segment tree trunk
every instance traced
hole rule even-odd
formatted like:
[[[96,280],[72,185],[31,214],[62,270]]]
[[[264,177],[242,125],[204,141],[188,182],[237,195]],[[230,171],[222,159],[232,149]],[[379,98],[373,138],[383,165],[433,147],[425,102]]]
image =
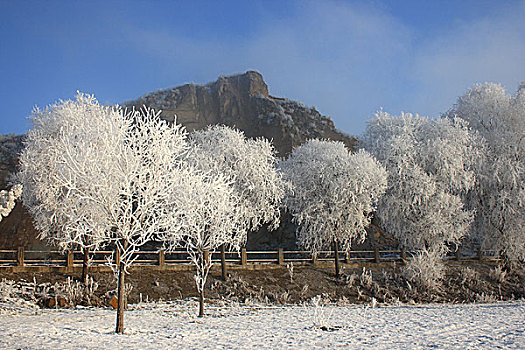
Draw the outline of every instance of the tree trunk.
[[[124,320],[125,298],[125,280],[124,265],[121,261],[119,265],[118,278],[118,286],[117,295],[118,301],[117,312],[117,316],[116,333],[120,334],[124,334]]]
[[[338,244],[338,240],[336,239],[334,239],[334,247],[335,265],[335,275],[337,279],[339,278],[340,274],[339,257]]]
[[[197,291],[199,295],[199,310],[198,317],[203,317],[204,315],[204,295],[205,281],[203,281],[205,274],[206,263],[207,263],[204,250],[199,253],[199,260],[198,262],[199,266],[196,266],[197,270],[196,274],[202,274],[199,276],[200,280],[195,279]]]
[[[81,278],[84,285],[87,285],[88,283],[89,262],[89,248],[84,248],[83,260],[82,269],[82,274]]]
[[[120,249],[117,244],[116,251],[118,258],[118,278],[117,301],[117,315],[116,334],[124,334],[124,311],[126,306],[125,283],[125,264],[120,257],[121,255]],[[127,248],[128,242],[124,240],[122,248],[124,252]]]
[[[221,265],[222,277],[223,281],[226,281],[227,279],[227,271],[225,253],[225,244],[221,245]]]
[[[198,317],[203,317],[204,315],[204,287],[203,287],[200,292],[199,295],[199,312]]]

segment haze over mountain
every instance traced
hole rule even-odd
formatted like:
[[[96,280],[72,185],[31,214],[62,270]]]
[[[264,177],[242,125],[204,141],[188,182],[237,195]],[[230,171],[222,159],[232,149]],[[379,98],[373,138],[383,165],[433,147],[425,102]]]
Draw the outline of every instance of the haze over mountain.
[[[296,146],[311,138],[324,138],[341,141],[351,148],[356,143],[354,138],[338,130],[331,119],[320,114],[314,107],[310,108],[299,102],[283,98],[271,96],[261,74],[253,70],[242,74],[225,77],[221,76],[217,81],[204,85],[187,84],[182,86],[160,90],[145,95],[135,100],[123,103],[128,107],[140,108],[144,105],[156,109],[162,110],[161,117],[173,122],[175,114],[178,122],[185,126],[190,131],[201,129],[211,124],[223,124],[243,130],[248,137],[265,137],[272,140],[279,154],[286,155]]]

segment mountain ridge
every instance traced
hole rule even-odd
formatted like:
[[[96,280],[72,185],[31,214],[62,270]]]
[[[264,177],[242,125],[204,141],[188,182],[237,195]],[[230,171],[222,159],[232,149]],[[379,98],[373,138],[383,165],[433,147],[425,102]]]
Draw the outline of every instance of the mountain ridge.
[[[293,148],[312,138],[324,138],[344,142],[350,149],[356,145],[356,139],[337,129],[330,118],[322,115],[314,108],[310,108],[299,102],[284,98],[276,97],[269,94],[268,87],[261,74],[255,71],[249,71],[245,73],[228,76],[220,76],[216,81],[203,85],[197,85],[192,83],[172,88],[162,89],[144,95],[134,100],[124,102],[122,106],[140,108],[144,105],[148,107],[161,110],[161,118],[173,122],[176,116],[177,122],[185,126],[189,132],[200,129],[213,124],[222,124],[237,128],[243,131],[247,137],[265,137],[272,140],[279,155],[284,156],[290,153]]]
[[[353,148],[357,142],[354,138],[338,130],[331,119],[322,115],[314,108],[310,108],[299,102],[269,95],[268,87],[260,73],[253,71],[229,76],[220,76],[216,81],[203,85],[187,84],[172,88],[163,89],[148,93],[135,99],[122,103],[123,107],[142,109],[142,105],[161,110],[161,118],[173,122],[177,117],[177,122],[185,126],[189,132],[214,124],[223,124],[238,128],[244,132],[247,137],[264,137],[272,141],[279,156],[286,156],[295,147],[312,138],[330,139],[344,142],[349,148]],[[0,247],[4,249],[14,249],[20,246],[27,248],[45,248],[44,242],[39,241],[30,216],[19,202],[10,215],[0,222]],[[15,172],[18,161],[18,155],[23,146],[24,135],[0,135],[0,189],[5,189],[8,185],[8,174]],[[261,248],[279,246],[292,247],[295,243],[295,238],[289,222],[290,218],[285,214],[287,224],[275,231],[267,231],[265,228],[251,235],[248,242],[251,248]]]

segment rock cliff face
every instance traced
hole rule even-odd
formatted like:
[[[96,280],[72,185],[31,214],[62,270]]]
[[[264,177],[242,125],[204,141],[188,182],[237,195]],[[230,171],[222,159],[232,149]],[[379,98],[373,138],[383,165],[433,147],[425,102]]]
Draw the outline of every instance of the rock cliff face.
[[[311,138],[324,138],[342,141],[350,147],[354,147],[355,139],[337,130],[333,122],[330,118],[323,116],[313,108],[307,107],[299,102],[270,96],[268,92],[268,87],[258,72],[250,71],[243,74],[227,77],[220,77],[217,81],[204,85],[187,84],[179,87],[161,90],[145,95],[133,101],[129,101],[123,104],[128,107],[140,108],[144,105],[153,108],[162,110],[161,117],[172,122],[176,116],[178,122],[185,126],[190,131],[204,128],[211,124],[224,124],[243,130],[247,137],[264,137],[273,140],[276,149],[281,156],[288,154],[294,147]]]
[[[187,84],[179,87],[166,89],[147,94],[135,100],[123,103],[124,106],[140,108],[144,105],[162,110],[161,117],[172,122],[176,114],[177,121],[191,131],[204,128],[211,124],[224,124],[243,130],[247,137],[265,137],[272,140],[279,155],[284,157],[296,146],[311,138],[323,138],[342,141],[350,148],[355,145],[355,139],[337,130],[332,120],[322,115],[317,111],[298,102],[270,96],[268,92],[268,87],[259,73],[250,71],[243,74],[227,77],[220,77],[217,81],[204,85]],[[0,248],[11,249],[21,246],[28,248],[44,248],[43,244],[36,239],[37,234],[32,226],[30,216],[21,204],[17,204],[12,213],[0,223]],[[264,229],[249,235],[248,249],[265,249],[282,247],[286,249],[293,249],[295,245],[294,226],[287,215],[283,215],[283,223],[279,229],[273,232]],[[15,171],[19,153],[22,148],[23,135],[0,136],[0,189],[6,189],[8,173]]]
[[[37,234],[33,228],[32,221],[28,213],[20,203],[17,204],[11,213],[0,221],[0,249],[15,249],[18,247],[38,247],[42,245],[37,239]],[[8,188],[9,176],[15,172],[18,161],[18,155],[22,149],[24,135],[17,135],[11,134],[9,135],[0,135],[0,189]]]

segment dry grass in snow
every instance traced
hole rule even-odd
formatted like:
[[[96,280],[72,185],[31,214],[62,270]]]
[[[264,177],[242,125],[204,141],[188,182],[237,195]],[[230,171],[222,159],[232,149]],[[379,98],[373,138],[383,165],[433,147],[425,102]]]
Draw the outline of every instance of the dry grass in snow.
[[[525,338],[523,318],[525,314],[525,305],[523,301],[506,302],[491,304],[394,306],[385,307],[324,305],[318,302],[307,306],[284,306],[280,307],[214,304],[207,307],[208,316],[200,319],[196,317],[197,305],[192,299],[180,302],[141,304],[132,305],[127,314],[125,335],[114,334],[115,310],[99,308],[79,308],[52,310],[19,309],[15,312],[0,315],[0,348],[43,349],[116,349],[125,348],[158,349],[174,348],[191,349],[197,348],[216,349],[256,348],[261,349],[292,348],[306,349],[345,348],[395,349],[433,348],[450,349],[525,348]]]

